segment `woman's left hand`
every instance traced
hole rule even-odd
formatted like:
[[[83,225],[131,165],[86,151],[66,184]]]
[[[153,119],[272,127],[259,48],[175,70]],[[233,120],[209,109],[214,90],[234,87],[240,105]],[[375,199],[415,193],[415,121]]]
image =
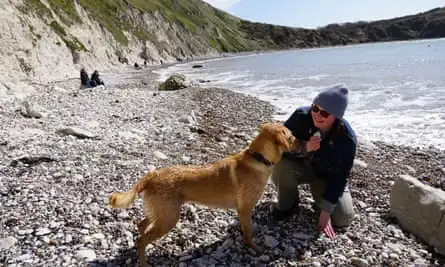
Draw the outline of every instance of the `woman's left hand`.
[[[329,238],[333,238],[337,235],[336,234],[332,226],[331,221],[330,215],[329,213],[325,211],[321,211],[320,213],[319,224],[318,226],[320,231],[323,231]]]

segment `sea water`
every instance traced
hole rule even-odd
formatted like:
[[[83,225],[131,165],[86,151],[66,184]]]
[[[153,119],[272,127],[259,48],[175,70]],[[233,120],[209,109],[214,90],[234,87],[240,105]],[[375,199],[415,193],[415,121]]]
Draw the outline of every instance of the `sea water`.
[[[364,44],[348,46],[275,52],[214,59],[175,65],[158,71],[160,75],[159,80],[164,81],[171,73],[183,73],[189,81],[208,80],[203,86],[210,87],[222,87],[267,101],[276,106],[278,111],[274,119],[286,120],[298,106],[309,105],[319,91],[328,86],[343,83],[350,89],[349,105],[344,117],[349,121],[361,140],[365,142],[379,141],[416,147],[427,147],[431,146],[445,150],[445,39],[427,40]],[[203,68],[191,68],[196,64],[202,64]]]

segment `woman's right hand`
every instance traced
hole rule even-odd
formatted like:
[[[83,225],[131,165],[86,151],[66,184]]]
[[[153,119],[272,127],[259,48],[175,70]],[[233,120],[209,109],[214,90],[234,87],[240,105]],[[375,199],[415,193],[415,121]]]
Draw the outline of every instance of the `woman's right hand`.
[[[312,136],[306,144],[306,151],[308,152],[312,152],[318,150],[320,147],[321,138],[317,136]]]

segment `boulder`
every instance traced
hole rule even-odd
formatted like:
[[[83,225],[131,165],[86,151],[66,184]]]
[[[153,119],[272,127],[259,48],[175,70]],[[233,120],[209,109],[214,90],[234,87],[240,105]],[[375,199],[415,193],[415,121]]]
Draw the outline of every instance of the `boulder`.
[[[182,89],[187,87],[185,84],[185,76],[181,74],[173,74],[163,83],[159,85],[159,90],[168,90],[166,91],[173,90],[177,90]]]
[[[407,231],[412,233],[437,250],[438,253],[445,255],[445,191],[424,184],[414,177],[407,175],[401,175],[392,186],[390,200],[390,212],[398,221],[401,227]]]

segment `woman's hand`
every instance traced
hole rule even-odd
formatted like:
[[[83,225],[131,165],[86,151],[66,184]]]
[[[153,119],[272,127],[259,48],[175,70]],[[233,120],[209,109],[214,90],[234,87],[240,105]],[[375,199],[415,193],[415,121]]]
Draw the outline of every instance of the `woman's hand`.
[[[320,213],[319,224],[318,226],[320,231],[323,231],[329,238],[333,238],[337,235],[336,234],[331,224],[331,220],[330,215],[329,213],[325,211],[321,211]]]
[[[309,152],[315,151],[319,149],[320,147],[321,138],[318,136],[312,136],[306,144],[306,151]]]

